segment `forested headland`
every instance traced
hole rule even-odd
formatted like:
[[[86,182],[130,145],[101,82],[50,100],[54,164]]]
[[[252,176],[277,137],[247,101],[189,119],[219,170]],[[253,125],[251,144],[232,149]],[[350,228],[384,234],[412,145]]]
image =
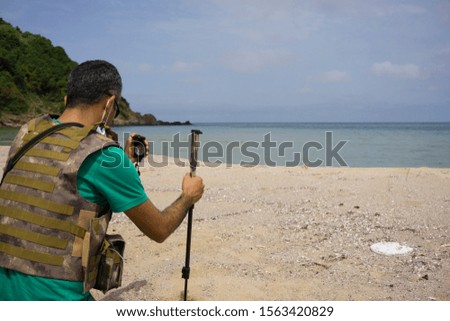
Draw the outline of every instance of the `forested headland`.
[[[44,113],[51,113],[60,114],[64,108],[64,102],[63,98],[66,94],[66,81],[71,70],[76,66],[77,62],[71,60],[62,47],[53,45],[50,40],[39,35],[23,31],[0,18],[0,127],[18,127],[30,119]],[[191,124],[188,122],[166,122],[157,120],[152,114],[142,115],[131,110],[130,106],[126,99],[122,97],[120,102],[121,114],[115,121],[115,125],[158,125]]]

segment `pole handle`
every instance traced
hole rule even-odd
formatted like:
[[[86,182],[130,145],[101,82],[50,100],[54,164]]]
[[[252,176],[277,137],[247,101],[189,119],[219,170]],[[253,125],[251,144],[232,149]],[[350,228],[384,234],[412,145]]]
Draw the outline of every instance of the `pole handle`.
[[[195,130],[195,129],[191,131],[191,144],[190,159],[190,163],[191,177],[195,177],[195,174],[196,168],[198,164],[197,159],[198,161],[198,149],[200,144],[199,139],[199,135],[203,133],[199,130]]]

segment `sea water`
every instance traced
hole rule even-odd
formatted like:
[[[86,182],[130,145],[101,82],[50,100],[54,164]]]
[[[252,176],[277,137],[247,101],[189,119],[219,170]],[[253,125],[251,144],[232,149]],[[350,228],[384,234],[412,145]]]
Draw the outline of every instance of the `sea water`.
[[[115,129],[122,138],[133,132],[146,136],[152,147],[154,153],[184,158],[188,157],[189,136],[192,129],[201,129],[199,158],[212,164],[224,163],[248,166],[258,165],[283,166],[339,166],[362,167],[427,167],[450,168],[450,123],[200,123],[193,126],[129,127],[119,127]]]
[[[450,168],[450,122],[443,123],[199,123],[192,126],[134,126],[114,127],[121,143],[133,132],[146,136],[155,155],[166,155],[182,159],[188,159],[190,134],[193,128],[203,131],[200,137],[199,159],[211,166],[215,166],[224,163],[234,166],[252,166],[257,165],[280,166],[338,166],[361,167],[427,167]],[[0,129],[0,144],[8,145],[18,130]],[[157,162],[150,157],[148,162]]]

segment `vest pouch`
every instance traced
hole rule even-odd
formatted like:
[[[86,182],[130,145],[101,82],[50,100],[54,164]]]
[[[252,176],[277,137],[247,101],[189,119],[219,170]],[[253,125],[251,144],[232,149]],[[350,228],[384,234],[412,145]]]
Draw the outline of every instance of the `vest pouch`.
[[[100,217],[93,218],[90,220],[89,229],[83,240],[82,263],[84,278],[84,292],[86,292],[95,286],[97,282],[98,272],[98,268],[105,248],[107,244],[105,243],[106,233],[110,217],[107,213]]]
[[[124,259],[123,258],[125,246],[125,242],[121,235],[106,235],[102,245],[102,249],[101,254],[96,281],[94,288],[103,291],[104,293],[110,290],[121,286]]]

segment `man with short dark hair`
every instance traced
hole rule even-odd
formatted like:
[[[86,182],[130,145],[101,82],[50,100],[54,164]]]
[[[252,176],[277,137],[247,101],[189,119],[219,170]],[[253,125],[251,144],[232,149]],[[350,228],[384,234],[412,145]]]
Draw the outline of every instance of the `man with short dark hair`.
[[[0,191],[0,300],[92,300],[89,290],[94,286],[98,268],[96,261],[112,212],[124,212],[145,235],[158,242],[163,242],[182,222],[189,208],[202,197],[204,186],[200,177],[192,177],[188,174],[183,178],[181,195],[172,205],[162,211],[158,210],[148,198],[134,167],[130,135],[124,151],[118,146],[109,127],[120,112],[119,104],[122,87],[121,77],[115,67],[106,61],[96,60],[81,63],[70,74],[67,85],[66,108],[60,117],[45,115],[31,121],[21,128],[11,146],[9,158],[13,157],[20,147],[37,135],[59,124],[76,123],[74,127],[67,127],[49,135],[29,149],[5,176]]]

